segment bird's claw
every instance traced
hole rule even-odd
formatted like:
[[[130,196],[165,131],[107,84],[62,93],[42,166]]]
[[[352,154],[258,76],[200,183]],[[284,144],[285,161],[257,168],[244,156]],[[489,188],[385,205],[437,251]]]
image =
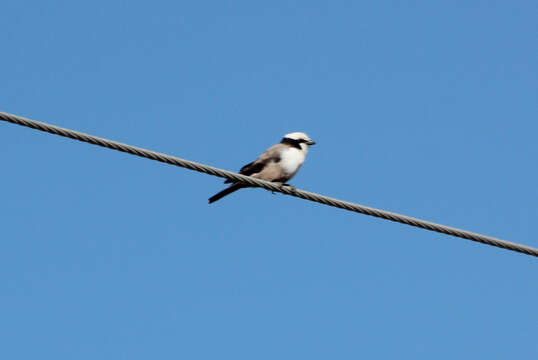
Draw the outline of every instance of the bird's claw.
[[[281,188],[285,188],[292,191],[295,191],[296,189],[295,187],[289,184],[285,183],[277,183]],[[276,194],[275,191],[271,191],[272,194]]]
[[[283,188],[287,188],[288,190],[295,191],[296,189],[295,187],[290,184],[285,183],[280,186]]]

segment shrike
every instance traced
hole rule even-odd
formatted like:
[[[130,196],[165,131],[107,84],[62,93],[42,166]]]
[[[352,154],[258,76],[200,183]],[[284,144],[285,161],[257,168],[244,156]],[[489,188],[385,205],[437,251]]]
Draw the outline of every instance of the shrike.
[[[239,173],[248,176],[264,180],[283,184],[293,178],[303,164],[308,151],[309,146],[316,144],[305,133],[299,132],[296,132],[285,135],[281,142],[269,148],[254,161],[242,167]],[[224,183],[233,183],[229,187],[209,198],[209,203],[212,203],[242,188],[250,186],[227,179]]]

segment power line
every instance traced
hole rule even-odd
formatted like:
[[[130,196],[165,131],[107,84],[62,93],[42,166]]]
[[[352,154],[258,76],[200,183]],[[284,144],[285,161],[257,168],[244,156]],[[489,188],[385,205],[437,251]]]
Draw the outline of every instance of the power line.
[[[168,155],[137,147],[72,130],[29,119],[11,114],[0,112],[0,120],[81,141],[157,161],[220,177],[277,192],[335,207],[350,211],[381,218],[449,235],[538,257],[538,249],[488,236],[438,224],[431,222],[353,203],[294,188],[284,186],[206,165]]]

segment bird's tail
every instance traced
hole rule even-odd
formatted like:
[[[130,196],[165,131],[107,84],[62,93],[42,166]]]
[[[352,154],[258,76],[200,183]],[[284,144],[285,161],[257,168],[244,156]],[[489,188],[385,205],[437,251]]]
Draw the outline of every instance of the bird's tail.
[[[210,204],[242,188],[247,187],[244,185],[239,183],[235,183],[230,186],[216,194],[209,198],[209,204]]]

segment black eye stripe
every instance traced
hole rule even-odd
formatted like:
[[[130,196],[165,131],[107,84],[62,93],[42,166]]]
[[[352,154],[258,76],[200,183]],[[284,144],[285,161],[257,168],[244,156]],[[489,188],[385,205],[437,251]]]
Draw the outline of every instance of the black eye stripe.
[[[305,140],[299,140],[287,138],[283,138],[281,142],[282,143],[290,145],[293,147],[300,149],[301,149],[300,143],[305,142]]]

